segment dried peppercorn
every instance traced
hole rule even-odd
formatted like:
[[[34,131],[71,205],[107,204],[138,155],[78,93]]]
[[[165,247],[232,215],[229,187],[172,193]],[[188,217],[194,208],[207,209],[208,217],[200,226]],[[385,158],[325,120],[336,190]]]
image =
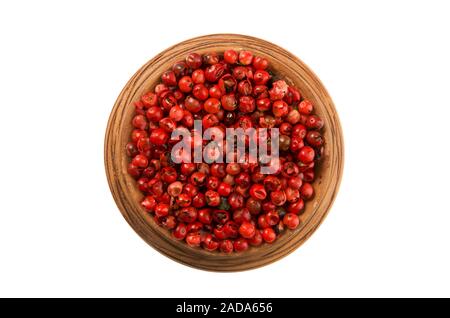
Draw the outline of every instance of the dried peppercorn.
[[[325,123],[314,111],[314,102],[304,97],[299,90],[282,79],[271,69],[267,58],[253,55],[252,51],[228,49],[223,52],[191,53],[160,75],[161,82],[133,103],[134,114],[131,120],[132,130],[129,142],[124,147],[129,160],[127,170],[130,176],[136,180],[136,187],[144,194],[140,204],[145,212],[153,215],[155,222],[172,233],[172,237],[194,248],[202,248],[210,252],[222,253],[242,252],[265,243],[272,243],[286,231],[295,229],[301,226],[300,218],[305,209],[306,202],[314,197],[315,168],[324,153],[325,139],[321,131]],[[243,161],[237,162],[238,152],[236,148],[227,153],[216,153],[214,148],[207,148],[208,142],[194,126],[195,119],[201,121],[203,130],[210,128],[215,132],[225,133],[228,128],[238,129],[263,128],[279,130],[278,141],[280,157],[269,162],[271,166],[280,165],[269,174],[262,174],[263,159],[254,160],[247,152]],[[173,159],[171,151],[181,138],[171,136],[179,127],[189,133],[188,143],[191,148],[199,147],[208,159],[221,159],[221,162],[191,163],[192,154],[179,151]],[[259,146],[262,142],[271,148],[270,140],[247,136],[242,141],[247,145],[253,141]],[[228,157],[234,158],[233,162],[224,161]],[[228,140],[223,140],[224,147]]]

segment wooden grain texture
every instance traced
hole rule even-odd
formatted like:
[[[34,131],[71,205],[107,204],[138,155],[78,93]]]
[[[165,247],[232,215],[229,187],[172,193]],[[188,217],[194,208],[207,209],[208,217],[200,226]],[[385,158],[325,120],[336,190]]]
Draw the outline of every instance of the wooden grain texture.
[[[317,76],[298,58],[280,47],[258,38],[234,34],[216,34],[194,38],[175,45],[157,55],[136,72],[121,92],[110,115],[105,138],[105,167],[111,192],[124,218],[141,237],[158,251],[176,261],[199,269],[224,272],[246,270],[269,264],[291,253],[310,237],[324,219],[336,196],[343,171],[344,149],[340,122],[331,98]],[[299,88],[303,96],[313,101],[316,113],[324,119],[325,154],[319,168],[316,172],[317,177],[314,186],[316,193],[313,200],[307,202],[305,211],[301,217],[301,226],[293,231],[287,231],[272,244],[265,244],[259,247],[251,248],[245,252],[226,255],[188,247],[185,243],[176,241],[170,237],[169,232],[155,223],[139,204],[142,196],[135,183],[134,179],[127,174],[128,159],[125,153],[125,146],[129,139],[134,108],[132,103],[140,98],[142,94],[152,89],[158,83],[160,75],[175,62],[183,59],[190,52],[204,53],[210,51],[222,52],[230,47],[237,50],[248,49],[261,56],[268,58],[271,64],[271,68],[280,77]]]

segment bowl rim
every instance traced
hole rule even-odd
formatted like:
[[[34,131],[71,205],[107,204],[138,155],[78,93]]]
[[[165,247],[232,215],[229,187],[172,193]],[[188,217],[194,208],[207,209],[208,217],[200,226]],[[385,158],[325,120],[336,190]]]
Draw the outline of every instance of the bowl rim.
[[[220,33],[195,37],[175,44],[164,50],[145,63],[130,79],[124,87],[118,97],[111,112],[107,126],[104,144],[104,161],[108,184],[114,199],[122,215],[137,234],[160,253],[182,264],[198,269],[217,272],[232,272],[253,269],[270,264],[290,254],[304,243],[318,228],[328,214],[335,200],[342,180],[344,161],[344,144],[342,128],[335,106],[327,90],[316,74],[298,57],[282,47],[265,40],[251,36],[231,33]],[[133,80],[142,75],[145,70],[157,60],[178,48],[194,42],[213,41],[226,41],[232,38],[237,42],[253,41],[270,47],[284,53],[287,58],[301,66],[304,72],[314,80],[314,87],[318,87],[327,100],[327,106],[333,113],[333,127],[337,132],[332,138],[339,143],[339,148],[337,152],[336,172],[332,195],[329,197],[327,206],[323,210],[319,218],[315,220],[313,226],[302,235],[301,239],[288,249],[283,250],[283,254],[272,258],[240,266],[235,265],[231,266],[212,266],[198,265],[194,261],[185,259],[181,256],[168,250],[171,246],[177,248],[188,251],[193,255],[213,255],[218,260],[226,260],[243,258],[249,251],[242,254],[232,253],[233,256],[210,252],[203,249],[192,249],[183,242],[179,242],[169,237],[166,246],[162,247],[157,242],[151,241],[142,228],[138,228],[134,221],[130,219],[129,212],[121,201],[125,199],[124,195],[113,181],[120,169],[116,169],[114,174],[109,169],[111,165],[117,167],[119,161],[111,152],[115,139],[120,137],[113,133],[116,116],[119,109],[130,105],[122,102],[122,98],[127,94],[134,83]],[[159,235],[169,236],[164,234],[166,230],[159,226],[151,226],[150,216],[140,216],[148,222],[148,229],[153,232],[159,232]],[[297,236],[301,233],[300,229],[295,231],[291,236]],[[119,158],[125,155],[123,150],[118,156]],[[257,247],[253,250],[259,250],[263,247]],[[244,48],[245,43],[241,43]],[[191,51],[196,51],[194,47]]]

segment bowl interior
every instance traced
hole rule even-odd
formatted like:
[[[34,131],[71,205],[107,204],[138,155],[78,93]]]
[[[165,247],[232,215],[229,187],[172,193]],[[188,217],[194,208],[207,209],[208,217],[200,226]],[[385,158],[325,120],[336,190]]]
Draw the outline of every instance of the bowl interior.
[[[271,43],[255,38],[239,35],[212,35],[193,39],[178,44],[157,55],[139,70],[130,80],[119,97],[111,115],[106,138],[105,158],[110,186],[117,203],[124,216],[133,228],[151,245],[164,254],[182,263],[206,270],[229,271],[248,269],[264,265],[284,256],[291,252],[310,236],[325,216],[336,194],[342,171],[342,135],[337,115],[330,97],[316,76],[297,58],[283,49]],[[170,237],[170,233],[155,223],[139,204],[143,196],[137,188],[135,181],[127,172],[128,159],[124,150],[132,130],[131,121],[134,114],[133,102],[139,100],[140,96],[155,87],[160,81],[160,75],[174,63],[184,59],[189,52],[205,53],[213,51],[220,52],[231,48],[236,50],[247,49],[253,51],[255,55],[266,57],[270,62],[270,69],[279,77],[296,86],[304,97],[312,101],[315,107],[315,113],[322,117],[325,124],[323,132],[326,142],[324,156],[316,172],[316,179],[314,183],[315,195],[312,200],[306,202],[304,213],[300,216],[302,223],[295,231],[286,230],[273,244],[265,244],[242,253],[234,253],[226,255],[188,247],[184,242],[179,242]]]

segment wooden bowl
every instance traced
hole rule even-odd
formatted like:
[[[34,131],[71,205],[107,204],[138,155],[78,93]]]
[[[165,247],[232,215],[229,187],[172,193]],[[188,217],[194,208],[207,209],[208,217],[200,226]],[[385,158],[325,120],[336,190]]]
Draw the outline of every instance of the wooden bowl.
[[[214,34],[195,38],[176,44],[156,56],[144,65],[129,81],[120,94],[110,115],[105,138],[105,166],[111,192],[121,212],[129,224],[144,240],[158,251],[176,261],[199,269],[224,272],[246,270],[262,266],[278,260],[295,250],[317,229],[329,210],[337,193],[343,169],[343,138],[338,116],[332,101],[325,88],[315,74],[298,58],[280,47],[271,43],[254,37],[232,34]],[[301,216],[302,224],[296,230],[284,232],[274,243],[252,248],[245,252],[226,255],[193,248],[171,238],[169,232],[156,224],[140,205],[142,194],[138,189],[134,179],[127,174],[128,159],[125,153],[125,146],[132,130],[131,121],[134,111],[133,102],[139,99],[142,94],[152,89],[158,82],[163,71],[169,69],[173,63],[184,59],[189,52],[204,53],[210,51],[222,52],[231,48],[236,50],[247,49],[252,51],[257,55],[268,58],[272,69],[289,83],[298,87],[303,95],[314,103],[316,113],[324,119],[325,153],[319,168],[316,172],[317,177],[314,183],[315,193],[313,200],[307,202],[305,211]]]

